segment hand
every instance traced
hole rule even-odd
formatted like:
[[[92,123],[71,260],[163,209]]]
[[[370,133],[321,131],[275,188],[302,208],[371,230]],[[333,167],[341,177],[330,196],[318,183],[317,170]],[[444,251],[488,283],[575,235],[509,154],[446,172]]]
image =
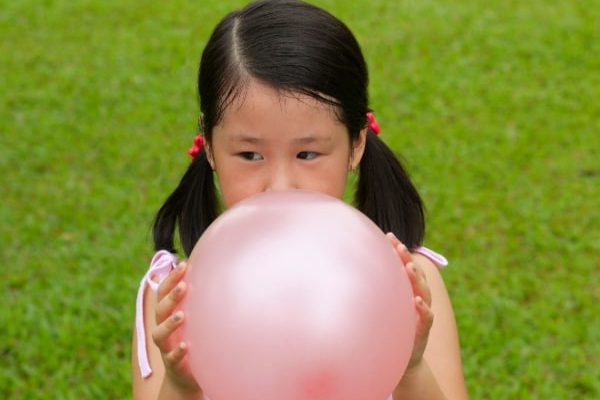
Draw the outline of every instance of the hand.
[[[154,342],[160,350],[165,367],[165,379],[170,386],[176,390],[187,393],[201,391],[192,375],[187,356],[188,349],[187,344],[181,340],[181,332],[180,328],[184,318],[183,311],[177,310],[187,291],[187,286],[183,279],[188,267],[187,262],[181,262],[170,273],[160,285],[157,292],[156,325],[152,332],[152,337]]]
[[[412,260],[412,255],[402,243],[398,240],[394,234],[390,232],[386,235],[392,244],[403,264],[410,281],[414,295],[415,307],[417,314],[417,325],[415,339],[413,349],[407,370],[416,366],[421,362],[427,343],[434,316],[431,307],[431,293],[424,272],[420,266]]]

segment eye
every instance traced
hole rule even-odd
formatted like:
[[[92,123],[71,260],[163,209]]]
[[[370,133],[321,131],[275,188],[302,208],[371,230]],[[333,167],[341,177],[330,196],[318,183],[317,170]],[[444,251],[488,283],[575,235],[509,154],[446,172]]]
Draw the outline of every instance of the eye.
[[[263,159],[262,155],[256,152],[242,152],[238,154],[244,159],[250,161],[258,161]]]
[[[297,158],[304,160],[311,160],[317,157],[318,155],[318,153],[317,152],[309,151],[302,151],[297,154]]]

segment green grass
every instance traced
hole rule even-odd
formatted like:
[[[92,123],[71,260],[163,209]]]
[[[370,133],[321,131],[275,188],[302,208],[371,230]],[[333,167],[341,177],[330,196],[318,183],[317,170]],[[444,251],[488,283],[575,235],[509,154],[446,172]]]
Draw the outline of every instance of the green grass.
[[[383,138],[403,156],[428,205],[429,226],[426,244],[444,253],[452,263],[443,273],[452,296],[460,332],[467,383],[473,399],[600,399],[599,358],[600,181],[600,1],[368,1],[321,0],[317,2],[345,20],[358,36],[371,68],[371,103],[383,128]],[[0,315],[0,398],[126,398],[130,396],[130,341],[137,285],[151,255],[150,224],[154,213],[185,167],[197,117],[194,80],[200,51],[215,23],[224,13],[244,2],[169,2],[35,1],[0,2],[0,245],[2,305]]]

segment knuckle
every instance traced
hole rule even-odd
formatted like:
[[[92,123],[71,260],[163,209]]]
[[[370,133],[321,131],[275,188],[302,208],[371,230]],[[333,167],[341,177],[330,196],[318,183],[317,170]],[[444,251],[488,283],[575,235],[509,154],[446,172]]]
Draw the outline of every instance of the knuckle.
[[[429,316],[426,321],[427,327],[430,328],[432,327],[434,321],[434,317],[433,314]]]
[[[152,330],[151,335],[153,341],[160,349],[161,347],[162,335],[159,327],[157,327]]]
[[[168,318],[173,309],[178,302],[178,301],[173,294],[169,294],[169,295],[165,297],[161,300],[157,309],[157,319],[163,321]]]
[[[176,351],[174,350],[166,354],[164,358],[166,363],[170,364],[168,365],[173,365],[174,363],[174,357],[173,353]]]
[[[158,293],[163,295],[163,296],[167,294],[171,289],[173,278],[173,271],[171,271],[161,283],[158,287]]]
[[[181,350],[178,345],[171,351],[167,354],[165,358],[166,358],[170,365],[174,366],[175,365],[180,361],[181,357]]]
[[[427,308],[424,312],[423,318],[428,325],[430,325],[433,323],[434,317],[434,313],[430,310],[432,309]]]
[[[165,309],[165,305],[163,301],[161,301],[157,307],[155,315],[155,317],[157,325],[162,324],[166,318],[166,314],[164,310]]]
[[[179,276],[176,269],[172,269],[168,274],[164,280],[160,284],[157,292],[160,298],[167,296],[171,292],[173,287],[182,279],[182,276]]]
[[[168,283],[166,279],[159,285],[157,292],[157,294],[159,301],[167,295],[169,291],[169,289],[167,285]]]

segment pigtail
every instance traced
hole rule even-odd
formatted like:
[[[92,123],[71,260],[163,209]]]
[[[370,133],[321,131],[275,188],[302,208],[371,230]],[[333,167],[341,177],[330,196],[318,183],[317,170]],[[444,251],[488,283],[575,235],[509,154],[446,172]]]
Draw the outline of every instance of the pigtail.
[[[423,240],[425,231],[424,207],[421,198],[405,170],[396,156],[380,138],[370,131],[366,134],[366,147],[360,165],[360,172],[355,201],[358,209],[373,220],[384,232],[393,232],[410,250],[420,246]]]
[[[175,230],[178,226],[181,245],[186,255],[189,256],[196,242],[204,231],[214,220],[217,216],[217,201],[212,169],[207,159],[205,151],[200,151],[189,166],[177,187],[167,199],[156,215],[153,227],[153,235],[155,250],[164,249],[176,253],[174,242]]]

